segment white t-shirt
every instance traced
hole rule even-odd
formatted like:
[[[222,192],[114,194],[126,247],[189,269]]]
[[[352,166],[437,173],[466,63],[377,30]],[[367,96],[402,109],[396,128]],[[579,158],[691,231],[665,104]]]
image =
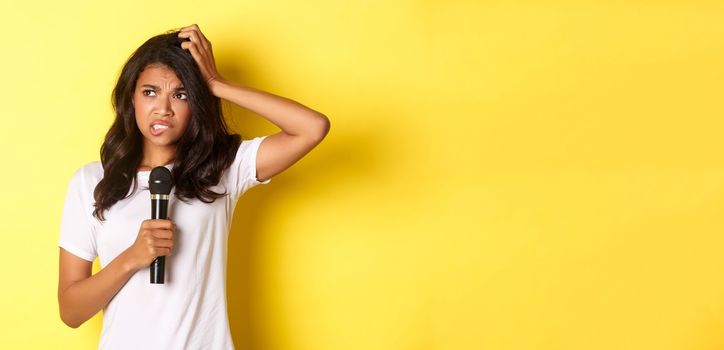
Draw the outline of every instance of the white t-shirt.
[[[227,238],[237,200],[247,190],[259,184],[268,184],[271,179],[259,183],[256,177],[256,155],[260,144],[266,135],[242,141],[232,165],[224,172],[218,185],[210,188],[216,192],[223,192],[226,188],[230,195],[219,198],[208,204],[194,198],[188,205],[175,197],[173,188],[169,200],[168,215],[177,224],[172,255],[165,257],[165,284],[150,284],[149,266],[136,272],[105,307],[99,349],[234,349],[227,316],[226,289]],[[106,221],[102,222],[93,217],[94,189],[103,176],[102,164],[97,161],[82,166],[71,178],[63,209],[58,246],[83,259],[93,261],[97,255],[103,268],[135,242],[142,220],[150,219],[151,211],[148,184],[149,171],[138,172],[138,188],[130,197],[119,201],[105,212]],[[172,169],[174,164],[168,164],[167,168]]]

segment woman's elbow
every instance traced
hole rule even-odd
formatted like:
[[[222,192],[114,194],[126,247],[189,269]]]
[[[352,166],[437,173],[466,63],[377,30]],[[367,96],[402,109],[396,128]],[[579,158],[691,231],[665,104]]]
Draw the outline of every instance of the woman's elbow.
[[[63,322],[65,324],[71,328],[77,328],[83,323],[78,323],[71,320],[66,317],[61,313],[61,319]]]
[[[59,306],[59,313],[61,321],[68,326],[75,329],[82,325],[85,321],[79,321],[70,315],[69,315],[67,311],[64,311],[64,309],[60,304]]]
[[[320,142],[325,138],[328,133],[330,129],[331,123],[328,117],[321,115],[321,117],[319,120],[317,130],[315,138],[316,141]]]

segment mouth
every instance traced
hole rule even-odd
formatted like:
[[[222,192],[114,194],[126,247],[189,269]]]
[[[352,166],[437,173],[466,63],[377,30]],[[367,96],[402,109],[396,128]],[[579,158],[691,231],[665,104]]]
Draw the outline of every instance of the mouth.
[[[164,133],[169,127],[168,125],[160,124],[154,124],[150,126],[150,133],[154,136],[158,136]]]

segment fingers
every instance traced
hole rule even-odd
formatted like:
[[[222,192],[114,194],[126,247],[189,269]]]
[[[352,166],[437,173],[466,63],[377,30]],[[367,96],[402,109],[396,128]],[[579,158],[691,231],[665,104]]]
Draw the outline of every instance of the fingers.
[[[174,241],[169,239],[157,239],[149,237],[144,238],[142,248],[148,258],[164,255],[171,255],[174,245]],[[144,267],[146,264],[144,261]]]
[[[181,43],[181,48],[189,51],[199,67],[203,77],[207,84],[211,87],[214,81],[218,81],[222,80],[217,70],[213,53],[211,48],[211,44],[201,31],[198,26],[198,25],[194,24],[190,26],[184,27],[179,31],[178,37],[190,39]]]
[[[176,226],[176,224],[172,221],[168,219],[147,219],[142,222],[142,227],[148,229],[170,229],[175,230]]]
[[[193,25],[182,28],[178,36],[184,38],[189,38],[193,42],[199,44],[203,49],[208,50],[211,48],[211,44],[195,23]]]
[[[213,62],[213,53],[211,48],[211,44],[205,36],[201,32],[197,25],[195,24],[182,28],[177,36],[183,38],[187,38],[191,41],[181,43],[181,47],[188,50],[197,62],[206,64]],[[214,70],[210,67],[206,67],[210,70]]]
[[[173,247],[174,242],[170,239],[160,239],[156,238],[146,237],[145,239],[146,245],[150,248],[169,248]]]
[[[170,256],[173,249],[169,248],[159,247],[155,247],[153,248],[149,248],[148,253],[149,255],[153,257],[164,256]]]
[[[145,238],[146,245],[149,253],[152,256],[171,255],[171,252],[174,246],[173,231],[168,229],[147,229],[148,234]]]
[[[162,230],[156,229],[152,231],[151,230],[151,235],[156,238],[167,240],[169,240],[173,238],[173,231],[169,230]]]
[[[142,225],[142,230],[147,232],[145,234],[149,235],[157,240],[172,240],[176,229],[176,224],[169,220],[159,219],[151,219],[149,220],[145,220]],[[148,239],[153,240],[149,237]]]
[[[206,38],[201,31],[198,25],[196,24],[192,24],[192,25],[181,28],[180,31],[192,31],[197,32],[206,42]]]
[[[196,62],[207,84],[211,84],[212,81],[220,79],[219,75],[216,69],[212,53],[209,51],[199,49],[196,43],[192,42],[181,42],[181,48],[189,51]]]
[[[156,250],[156,254],[159,256],[170,256],[171,254],[171,250],[167,248],[159,248]]]
[[[196,46],[196,43],[192,42],[185,42],[181,43],[181,48],[189,50],[193,57],[197,62],[204,62],[203,57],[201,53]]]
[[[186,30],[181,32],[180,32],[178,36],[182,38],[189,38],[190,42],[195,43],[199,45],[206,50],[210,49],[210,44],[206,38],[199,32],[198,32],[194,30]]]
[[[172,249],[174,244],[173,241],[169,240],[156,240],[153,245],[153,247],[158,248],[163,248]]]
[[[181,43],[181,48],[189,50],[189,51],[197,62],[204,65],[208,63],[208,61],[213,61],[213,55],[210,42],[206,38],[200,31],[195,24],[191,26],[182,28],[177,37],[187,38],[191,41]]]

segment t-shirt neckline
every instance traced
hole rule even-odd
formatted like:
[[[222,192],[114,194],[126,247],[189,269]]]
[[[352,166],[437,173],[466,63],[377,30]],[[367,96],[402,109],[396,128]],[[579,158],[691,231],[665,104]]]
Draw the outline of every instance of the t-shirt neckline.
[[[147,170],[143,171],[137,171],[137,174],[140,176],[149,176],[152,170]],[[163,166],[167,168],[167,169],[172,170],[173,168],[173,163],[169,163],[171,164],[167,164]]]

